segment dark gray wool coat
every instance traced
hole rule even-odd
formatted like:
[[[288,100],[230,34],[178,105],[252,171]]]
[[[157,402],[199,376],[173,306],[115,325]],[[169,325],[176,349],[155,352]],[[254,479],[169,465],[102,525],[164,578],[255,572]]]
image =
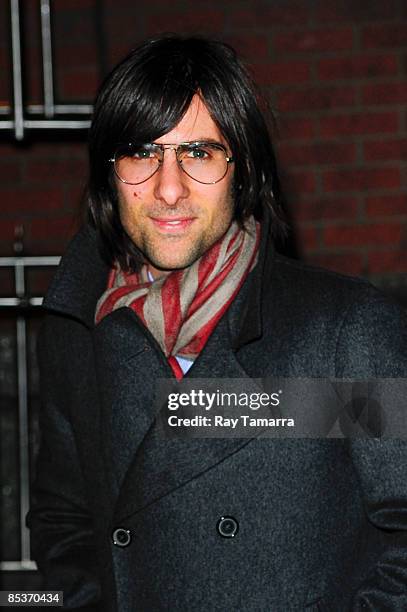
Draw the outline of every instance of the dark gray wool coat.
[[[107,269],[99,256],[93,230],[86,227],[73,239],[45,300],[46,316],[39,343],[43,395],[42,442],[28,523],[32,531],[33,554],[45,579],[44,588],[64,591],[66,608],[128,612],[291,612],[304,610],[397,612],[407,611],[407,441],[371,439],[161,439],[157,437],[152,399],[158,378],[173,375],[155,341],[129,308],[118,309],[94,326],[95,303],[106,287]],[[367,283],[310,267],[275,254],[264,230],[259,260],[227,313],[221,320],[187,376],[200,378],[325,377],[407,377],[407,327],[403,311]],[[217,525],[223,516],[232,517],[239,528],[234,538],[221,537]]]

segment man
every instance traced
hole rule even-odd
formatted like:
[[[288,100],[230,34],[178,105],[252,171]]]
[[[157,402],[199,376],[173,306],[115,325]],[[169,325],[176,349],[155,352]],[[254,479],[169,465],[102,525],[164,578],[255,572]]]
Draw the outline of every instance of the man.
[[[107,78],[98,97],[90,137],[89,222],[73,240],[44,302],[47,313],[39,344],[43,394],[42,443],[29,523],[32,532],[33,554],[45,578],[44,588],[63,590],[65,607],[126,612],[169,610],[175,612],[219,610],[281,612],[302,610],[359,611],[407,610],[407,450],[405,440],[383,439],[227,437],[216,439],[166,439],[157,435],[158,414],[154,396],[158,379],[258,379],[281,377],[288,379],[402,379],[407,374],[406,321],[402,311],[367,283],[309,267],[274,253],[271,239],[283,230],[272,146],[250,79],[231,48],[212,40],[171,36],[148,41],[131,53]]]

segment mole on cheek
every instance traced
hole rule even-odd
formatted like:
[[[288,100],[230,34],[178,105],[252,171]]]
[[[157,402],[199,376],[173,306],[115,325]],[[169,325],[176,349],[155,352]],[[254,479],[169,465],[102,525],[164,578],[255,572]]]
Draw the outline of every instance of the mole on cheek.
[[[133,192],[133,196],[136,198],[140,198],[139,197],[137,192]]]

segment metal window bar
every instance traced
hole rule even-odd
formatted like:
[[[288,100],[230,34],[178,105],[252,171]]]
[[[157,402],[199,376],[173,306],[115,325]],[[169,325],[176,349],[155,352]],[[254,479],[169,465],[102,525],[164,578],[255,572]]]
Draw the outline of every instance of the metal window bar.
[[[43,97],[44,103],[40,105],[29,105],[24,108],[22,70],[21,17],[19,0],[10,0],[12,55],[13,107],[7,106],[0,107],[0,115],[7,115],[12,113],[13,119],[0,119],[0,129],[7,130],[13,130],[16,140],[22,140],[26,130],[45,129],[71,130],[80,129],[88,129],[90,125],[90,116],[93,110],[92,105],[71,104],[55,104],[54,97],[54,88],[52,48],[51,13],[51,0],[40,0],[41,26],[41,43],[43,78]],[[58,115],[81,115],[89,118],[86,119],[76,119],[58,118]],[[30,118],[30,114],[34,115],[41,114],[44,118],[34,119]]]
[[[0,561],[0,570],[6,571],[31,570],[36,570],[36,563],[30,559],[30,541],[29,532],[25,524],[25,518],[29,508],[30,484],[30,462],[28,441],[29,437],[28,402],[27,373],[27,345],[26,312],[28,308],[38,307],[42,305],[43,297],[27,296],[26,287],[26,269],[34,267],[48,267],[57,266],[60,260],[60,256],[28,256],[19,255],[10,257],[0,257],[0,268],[10,268],[14,270],[15,295],[11,297],[0,297],[0,308],[14,308],[17,314],[16,321],[17,356],[18,413],[19,470],[20,484],[19,494],[20,508],[20,561]]]

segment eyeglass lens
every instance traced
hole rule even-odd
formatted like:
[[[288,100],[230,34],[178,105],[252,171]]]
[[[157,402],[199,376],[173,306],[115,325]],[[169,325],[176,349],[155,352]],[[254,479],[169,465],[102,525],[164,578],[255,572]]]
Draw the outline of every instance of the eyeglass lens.
[[[184,172],[193,179],[204,184],[216,183],[226,175],[228,164],[225,151],[221,146],[214,143],[192,143],[184,145],[179,145],[176,150],[178,163]],[[127,145],[119,148],[115,153],[114,164],[116,174],[123,182],[131,184],[139,184],[149,179],[158,169],[162,163],[165,152],[158,144],[146,144],[141,146]]]

